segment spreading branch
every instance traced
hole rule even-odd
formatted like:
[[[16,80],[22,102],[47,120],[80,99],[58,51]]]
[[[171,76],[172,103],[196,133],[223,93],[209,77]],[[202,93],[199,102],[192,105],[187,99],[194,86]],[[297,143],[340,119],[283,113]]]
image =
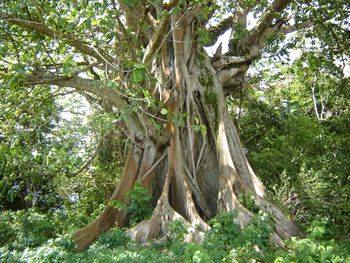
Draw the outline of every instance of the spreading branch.
[[[273,19],[287,7],[291,2],[291,0],[275,0],[263,15],[262,15],[257,24],[249,33],[249,37],[250,43],[256,41],[263,32],[265,30],[269,28],[272,24]]]
[[[76,36],[72,34],[65,34],[61,32],[56,31],[50,28],[44,24],[40,22],[27,20],[19,18],[7,13],[0,11],[0,20],[31,30],[35,31],[36,33],[48,36],[52,38],[59,39],[67,42],[71,46],[75,48],[84,54],[91,56],[95,58],[99,61],[105,63],[110,63],[114,60],[102,51],[92,47],[86,42],[81,40]]]
[[[95,95],[102,98],[107,101],[112,105],[117,107],[123,104],[119,95],[116,91],[111,88],[105,86],[105,83],[101,81],[88,79],[76,76],[69,77],[65,76],[59,76],[54,73],[45,73],[40,71],[36,71],[31,74],[26,74],[22,83],[24,85],[42,85],[46,84],[51,85],[55,85],[61,87],[69,87],[74,88],[78,91],[84,91]]]

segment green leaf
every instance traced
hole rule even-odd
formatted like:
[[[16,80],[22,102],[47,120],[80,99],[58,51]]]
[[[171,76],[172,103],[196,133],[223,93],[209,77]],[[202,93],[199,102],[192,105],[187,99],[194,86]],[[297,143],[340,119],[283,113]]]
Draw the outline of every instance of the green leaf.
[[[189,114],[188,112],[184,112],[180,114],[182,116],[180,117],[186,118],[190,115]]]
[[[98,25],[98,21],[96,19],[92,19],[91,24],[91,25],[95,26]]]
[[[135,83],[139,83],[144,80],[145,73],[144,69],[141,69],[137,68],[133,71],[132,78],[133,82]]]
[[[200,130],[203,135],[206,135],[207,133],[207,129],[205,125],[200,125]]]
[[[167,115],[168,114],[168,110],[164,108],[162,108],[160,112],[162,115]]]
[[[89,131],[88,127],[84,126],[83,126],[79,128],[80,133],[83,135],[89,134],[88,133]]]
[[[1,46],[0,49],[0,57],[5,57],[7,55],[8,51],[8,47],[6,46]]]
[[[116,200],[113,200],[109,202],[109,205],[114,208],[117,209],[121,210],[126,209],[126,205],[121,202]]]

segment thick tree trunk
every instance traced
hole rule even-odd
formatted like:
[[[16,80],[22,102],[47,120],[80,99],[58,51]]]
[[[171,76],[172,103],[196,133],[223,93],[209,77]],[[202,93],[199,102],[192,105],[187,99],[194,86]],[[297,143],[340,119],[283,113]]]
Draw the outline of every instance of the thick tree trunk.
[[[128,234],[135,239],[143,241],[167,235],[169,223],[177,219],[182,220],[190,229],[187,240],[201,241],[209,227],[206,222],[219,212],[235,210],[239,211],[236,223],[244,227],[254,214],[241,204],[238,197],[243,194],[251,194],[261,210],[272,213],[276,220],[276,232],[273,239],[277,240],[298,234],[298,228],[275,206],[265,199],[263,186],[251,168],[242,148],[237,131],[226,107],[222,75],[217,73],[205,52],[197,47],[197,37],[193,30],[193,16],[183,17],[181,13],[171,15],[172,38],[161,46],[161,57],[153,64],[154,72],[163,79],[163,85],[154,90],[166,105],[169,119],[164,128],[162,138],[167,138],[161,145],[145,133],[130,149],[122,178],[111,199],[127,203],[126,193],[131,189],[136,180],[148,188],[154,199],[154,210],[151,218],[142,222],[128,230]],[[123,211],[107,206],[98,219],[75,233],[74,237],[78,250],[83,250],[101,234],[114,226],[127,226],[127,215]],[[249,66],[238,60],[239,69],[236,75],[236,83]],[[195,132],[193,127],[207,127],[203,132]],[[176,117],[183,119],[183,123],[175,122]],[[235,83],[235,75],[231,75],[232,83]]]

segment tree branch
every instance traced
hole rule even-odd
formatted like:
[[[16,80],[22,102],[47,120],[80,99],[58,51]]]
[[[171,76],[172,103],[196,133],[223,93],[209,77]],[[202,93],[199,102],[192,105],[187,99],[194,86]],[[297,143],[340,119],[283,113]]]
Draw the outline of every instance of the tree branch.
[[[243,57],[235,56],[222,56],[217,60],[213,62],[213,66],[215,69],[216,70],[220,70],[224,68],[227,68],[233,65],[248,63],[250,62],[247,58]]]
[[[156,30],[153,35],[151,40],[147,47],[143,58],[143,62],[147,68],[149,66],[156,54],[158,49],[160,49],[163,40],[166,36],[166,32],[169,20],[169,15],[165,15],[159,24]]]
[[[66,34],[59,32],[57,32],[40,22],[25,20],[6,13],[0,10],[0,20],[28,29],[35,31],[36,33],[45,35],[50,37],[55,38],[66,41],[69,45],[75,48],[81,52],[81,53],[86,54],[95,58],[99,61],[105,63],[106,61],[110,63],[114,60],[102,51],[98,51],[94,48],[90,46],[85,42],[81,40],[79,40],[77,36],[70,34]]]
[[[208,46],[214,45],[218,38],[218,37],[231,28],[232,28],[233,20],[234,19],[233,16],[229,16],[229,17],[223,20],[218,24],[214,26],[212,26],[208,28],[208,32],[211,33],[212,37],[211,41],[208,44]]]
[[[123,104],[120,95],[116,91],[109,87],[105,87],[105,83],[101,81],[88,79],[75,76],[71,77],[63,76],[59,76],[54,73],[45,73],[40,71],[36,71],[31,74],[26,74],[22,83],[24,85],[43,85],[41,84],[55,85],[61,87],[69,87],[74,88],[78,91],[83,91],[91,93],[104,99],[113,105],[117,107]]]
[[[282,34],[287,34],[292,33],[301,29],[309,28],[313,26],[314,25],[312,21],[305,21],[305,22],[297,24],[281,27],[279,32],[284,33]]]
[[[82,172],[88,168],[95,159],[102,145],[103,140],[110,134],[111,134],[112,131],[109,131],[104,135],[99,138],[97,145],[93,153],[87,161],[77,170],[71,173],[67,174],[64,175],[69,178],[74,177],[78,175]]]
[[[163,154],[152,166],[143,176],[141,180],[143,182],[147,181],[148,178],[157,166],[167,157],[167,153],[168,149],[166,148]]]
[[[276,16],[278,12],[279,13],[283,11],[292,1],[290,0],[275,0],[267,10],[260,18],[257,24],[249,33],[249,42],[251,43],[257,40],[264,30],[268,29],[270,27],[273,20]]]

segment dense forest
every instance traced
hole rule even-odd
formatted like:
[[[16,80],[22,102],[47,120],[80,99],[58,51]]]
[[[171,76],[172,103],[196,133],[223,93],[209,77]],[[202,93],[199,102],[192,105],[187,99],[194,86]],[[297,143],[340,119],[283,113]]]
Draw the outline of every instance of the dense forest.
[[[345,0],[222,0],[218,1],[200,0],[55,0],[2,0],[0,8],[0,262],[350,262],[350,55],[350,3]]]

